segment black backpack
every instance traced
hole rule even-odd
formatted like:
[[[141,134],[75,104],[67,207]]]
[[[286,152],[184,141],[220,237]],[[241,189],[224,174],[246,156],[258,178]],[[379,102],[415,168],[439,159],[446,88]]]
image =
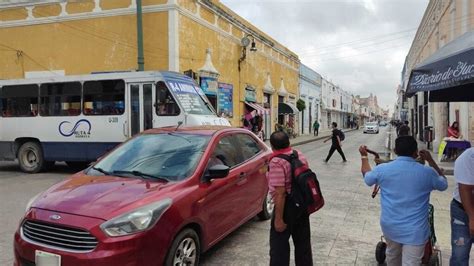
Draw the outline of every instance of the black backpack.
[[[291,192],[287,195],[285,205],[284,216],[287,223],[304,214],[308,215],[315,212],[324,206],[324,199],[322,195],[319,182],[315,173],[298,159],[298,153],[294,149],[291,155],[282,154],[275,156],[284,159],[290,163],[292,174],[291,184],[292,184]]]
[[[345,139],[345,135],[343,131],[341,130],[339,130],[339,133],[340,141],[344,141]]]

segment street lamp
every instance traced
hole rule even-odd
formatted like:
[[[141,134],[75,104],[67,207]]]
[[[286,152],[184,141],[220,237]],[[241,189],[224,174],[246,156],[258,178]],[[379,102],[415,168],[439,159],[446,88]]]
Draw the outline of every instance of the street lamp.
[[[240,59],[239,57],[238,66],[239,73],[241,69],[241,64],[246,58],[247,52],[246,54],[247,48],[250,44],[250,50],[251,52],[255,52],[257,51],[255,39],[254,35],[248,34],[242,38],[241,41],[242,53]]]

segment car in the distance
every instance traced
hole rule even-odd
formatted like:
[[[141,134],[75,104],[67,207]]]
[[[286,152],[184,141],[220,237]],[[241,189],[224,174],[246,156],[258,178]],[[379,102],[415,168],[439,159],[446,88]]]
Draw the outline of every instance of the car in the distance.
[[[269,219],[273,211],[273,204],[268,194],[266,173],[271,154],[271,149],[248,130],[235,128],[210,126],[193,128],[165,128],[148,130],[122,144],[88,168],[53,186],[30,200],[25,214],[14,237],[15,265],[101,265],[197,265],[201,254],[241,225],[256,216],[262,219]]]
[[[367,122],[364,126],[363,131],[364,135],[366,133],[374,133],[378,134],[379,133],[379,129],[378,122]]]
[[[384,127],[388,125],[389,124],[385,121],[381,121],[379,124],[380,127]]]

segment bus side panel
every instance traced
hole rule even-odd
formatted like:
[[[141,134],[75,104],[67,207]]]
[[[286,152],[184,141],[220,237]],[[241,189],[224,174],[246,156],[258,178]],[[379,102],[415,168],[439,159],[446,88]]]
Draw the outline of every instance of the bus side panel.
[[[0,143],[0,160],[7,160],[12,161],[10,160],[15,160],[16,156],[16,152],[15,154],[16,149],[15,144],[14,142],[2,141]]]
[[[120,142],[115,143],[95,142],[42,142],[43,151],[44,155],[46,161],[94,161],[100,157],[120,144]]]
[[[124,133],[125,114],[122,115],[102,116],[86,116],[82,115],[78,116],[50,117],[18,117],[3,119],[2,135],[4,144],[0,144],[0,158],[8,159],[15,156],[19,146],[14,144],[16,139],[28,139],[26,141],[38,141],[42,146],[45,160],[50,161],[93,161],[120,143],[126,140]]]

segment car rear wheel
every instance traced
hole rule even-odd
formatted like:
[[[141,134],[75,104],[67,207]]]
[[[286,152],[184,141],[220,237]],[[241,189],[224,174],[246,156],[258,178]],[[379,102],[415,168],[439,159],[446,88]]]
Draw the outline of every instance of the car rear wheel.
[[[263,202],[262,211],[256,216],[261,220],[267,220],[271,218],[273,214],[274,208],[274,203],[270,193],[267,193],[267,195],[264,201]]]
[[[193,229],[187,228],[182,231],[177,235],[172,244],[167,256],[165,265],[170,266],[192,266],[199,265],[200,251],[200,243],[199,238],[197,234]]]
[[[18,151],[18,158],[20,167],[23,172],[30,173],[36,173],[40,172],[43,168],[44,164],[44,160],[42,148],[40,144],[36,142],[27,142],[22,145]]]

